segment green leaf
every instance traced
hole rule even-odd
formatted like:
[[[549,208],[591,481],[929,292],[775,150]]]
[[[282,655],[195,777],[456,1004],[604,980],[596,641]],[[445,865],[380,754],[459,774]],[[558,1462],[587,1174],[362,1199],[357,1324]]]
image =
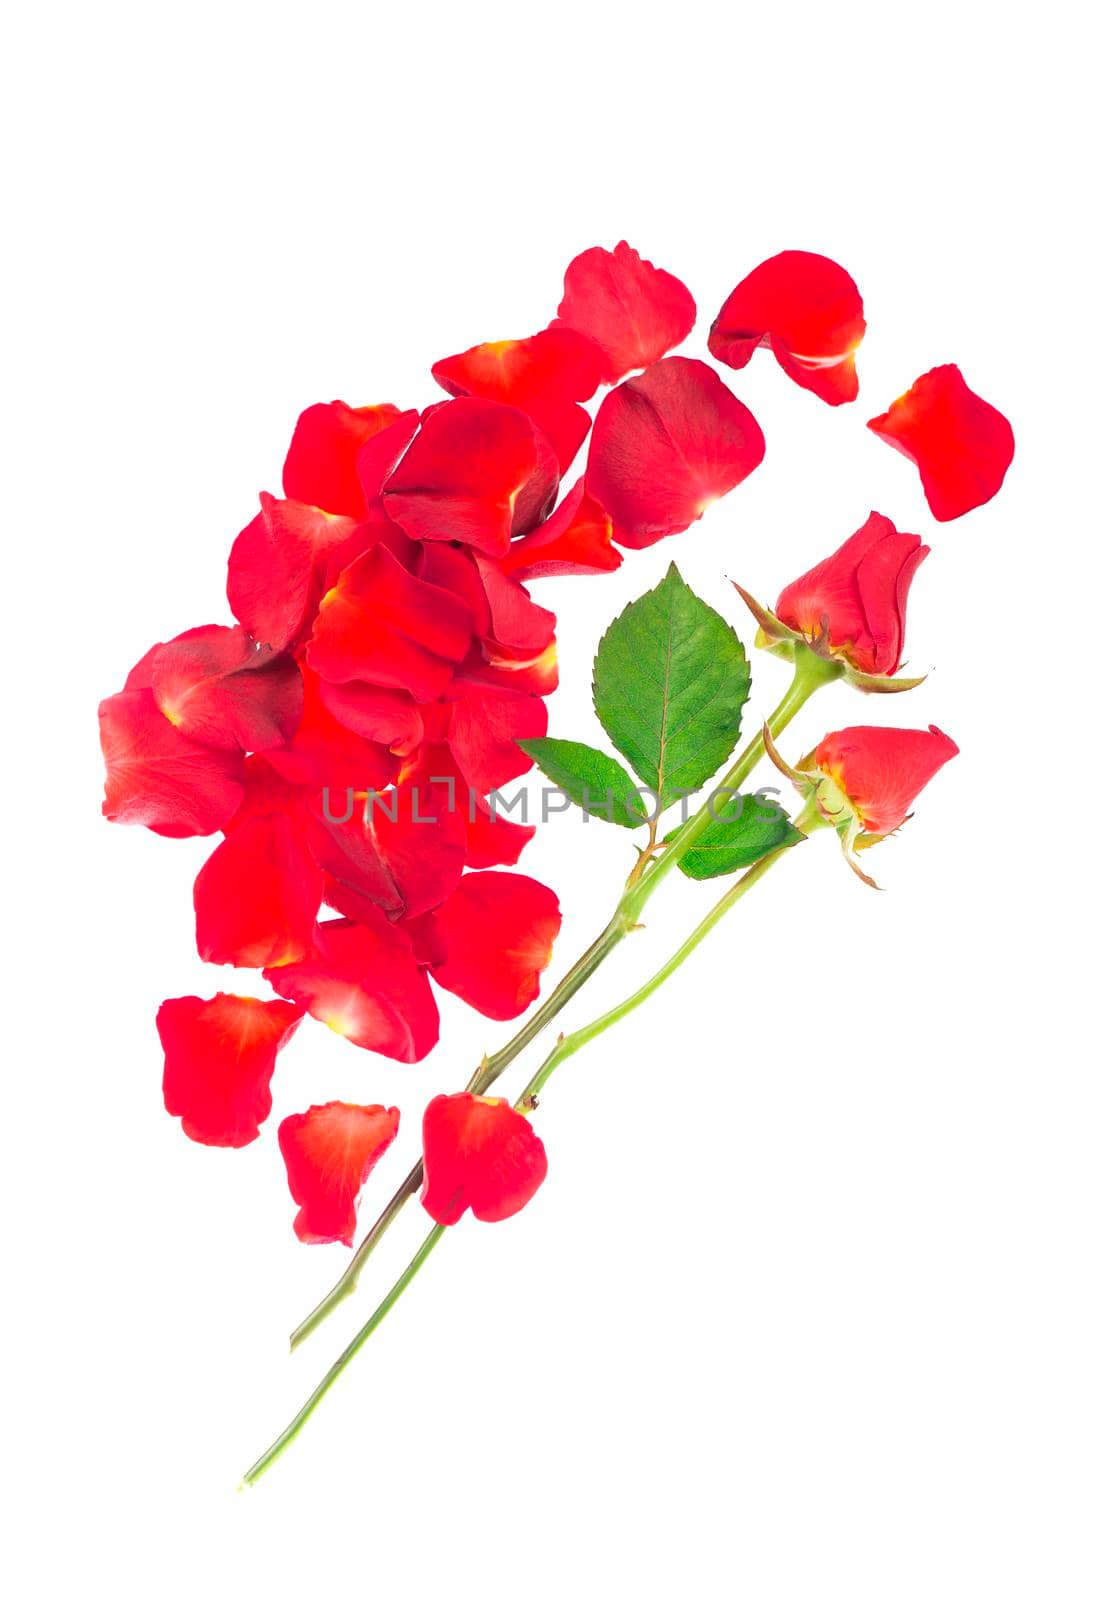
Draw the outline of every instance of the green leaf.
[[[694,844],[677,864],[689,878],[705,880],[729,874],[749,865],[777,848],[794,845],[804,837],[794,826],[778,803],[767,796],[744,795],[738,799],[731,799],[725,812],[714,817],[710,813],[705,827]],[[677,827],[667,835],[668,842],[681,832]]]
[[[516,741],[534,761],[547,778],[587,812],[601,819],[629,828],[641,825],[646,817],[644,801],[632,778],[615,758],[583,743],[551,738],[536,738]]]
[[[729,624],[689,589],[672,563],[663,582],[628,606],[604,634],[594,664],[594,701],[597,715],[616,748],[624,755],[642,781],[665,802],[697,789],[717,771],[737,742],[743,706],[749,694],[750,676],[742,644]]]

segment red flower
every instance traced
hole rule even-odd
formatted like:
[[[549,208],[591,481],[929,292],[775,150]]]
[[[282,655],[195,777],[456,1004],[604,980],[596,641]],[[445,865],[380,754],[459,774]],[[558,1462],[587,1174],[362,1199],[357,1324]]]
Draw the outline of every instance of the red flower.
[[[525,537],[515,541],[500,562],[502,571],[526,580],[537,577],[614,571],[624,558],[612,543],[613,525],[605,510],[585,491],[585,480],[580,478],[564,499],[541,526]]]
[[[548,1169],[544,1147],[526,1118],[515,1112],[505,1100],[464,1093],[436,1096],[427,1106],[423,1121],[423,1155],[425,1178],[420,1200],[434,1222],[448,1226],[457,1222],[469,1207],[480,1221],[502,1221],[523,1209],[544,1180]]]
[[[671,356],[610,392],[600,408],[591,437],[586,487],[612,520],[616,542],[637,549],[690,526],[708,506],[738,484],[761,463],[765,449],[762,431],[751,413],[704,362]]]
[[[507,551],[520,494],[535,477],[539,462],[533,426],[527,417],[513,407],[475,398],[462,398],[443,403],[424,418],[422,428],[389,478],[382,498],[388,513],[413,539],[460,540],[487,554],[499,556]],[[540,491],[546,500],[555,486],[553,481]]]
[[[854,281],[844,269],[827,257],[803,251],[785,251],[761,263],[732,291],[713,323],[708,342],[712,355],[737,370],[745,366],[758,346],[769,347],[786,374],[832,406],[853,400],[859,391],[854,355],[865,333],[862,299]]]
[[[557,896],[543,884],[520,874],[482,872],[465,874],[452,894],[419,923],[414,933],[416,948],[435,981],[493,1020],[509,1020],[519,1016],[540,993],[540,976],[548,964],[562,922]]]
[[[198,954],[204,961],[257,968],[301,961],[311,953],[313,929],[323,893],[323,875],[307,845],[302,827],[283,810],[248,817],[236,824],[199,873],[194,886]]]
[[[341,401],[311,406],[299,417],[284,465],[283,484],[286,498],[354,518],[362,517],[413,434],[418,421],[418,414],[389,404],[352,408]]]
[[[602,352],[604,381],[614,382],[629,370],[650,365],[684,340],[696,322],[696,306],[688,289],[676,277],[644,260],[623,240],[612,253],[598,246],[579,254],[566,269],[563,298],[551,328],[569,327],[588,337]]]
[[[783,590],[774,609],[779,620],[812,640],[825,637],[831,651],[846,658],[864,673],[894,675],[902,659],[907,598],[913,575],[930,550],[917,535],[898,532],[891,520],[873,511],[864,525],[831,555]]]
[[[999,490],[1014,453],[1014,437],[1010,423],[1003,415],[969,388],[956,364],[946,364],[923,374],[883,415],[871,419],[866,426],[916,464],[930,510],[938,521],[952,520],[991,500]]]
[[[564,327],[555,327],[524,339],[485,343],[434,364],[431,372],[441,387],[454,396],[474,396],[515,407],[532,419],[546,434],[554,450],[561,474],[567,470],[590,428],[590,417],[577,402],[591,398],[601,382],[603,360],[599,350],[580,334]]]
[[[943,765],[958,754],[958,745],[937,727],[924,730],[858,726],[828,734],[815,749],[813,766],[836,785],[855,812],[864,831],[879,834],[891,832],[907,819],[911,803]]]
[[[270,1082],[278,1052],[295,1031],[304,1014],[296,1005],[220,993],[208,1001],[192,995],[163,1001],[157,1016],[157,1027],[165,1055],[163,1090],[167,1112],[182,1119],[183,1130],[191,1139],[207,1145],[241,1147],[253,1141],[271,1110]]]
[[[312,952],[301,962],[266,969],[264,975],[280,995],[306,1008],[309,1013],[354,1044],[404,1062],[420,1061],[438,1041],[438,1012],[429,984],[418,966],[408,934],[365,903],[358,908],[356,920],[320,923],[316,926]]]
[[[278,1141],[285,1163],[291,1195],[300,1208],[293,1224],[297,1237],[305,1243],[353,1242],[360,1191],[374,1166],[395,1139],[401,1118],[398,1109],[331,1102],[285,1118],[279,1126]]]
[[[238,751],[198,744],[180,733],[161,712],[150,689],[140,689],[108,697],[99,706],[100,737],[107,772],[103,813],[111,821],[143,825],[160,834],[173,837],[212,834],[223,827],[237,809],[244,794],[242,757]]]

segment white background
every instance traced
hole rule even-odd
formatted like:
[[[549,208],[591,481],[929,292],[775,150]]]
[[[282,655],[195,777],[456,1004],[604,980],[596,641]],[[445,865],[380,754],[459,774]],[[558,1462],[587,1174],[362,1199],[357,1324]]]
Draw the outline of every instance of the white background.
[[[1092,250],[1082,241],[1084,56],[1067,6],[699,6],[28,6],[9,25],[4,72],[6,710],[4,1187],[5,1433],[13,1594],[509,1596],[729,1594],[749,1600],[1089,1600],[1097,1586],[1093,1525],[1095,1129],[1086,914],[1092,811]],[[853,270],[867,302],[861,403],[831,412],[762,356],[729,381],[764,423],[765,467],[680,540],[628,557],[617,576],[540,584],[536,597],[559,608],[563,679],[551,731],[589,738],[588,662],[607,620],[677,559],[690,583],[742,625],[729,574],[766,599],[879,508],[935,547],[912,592],[908,658],[932,677],[916,695],[881,703],[832,687],[785,740],[792,759],[829,728],[866,720],[942,725],[962,747],[899,840],[872,854],[885,894],[859,886],[826,836],[797,851],[656,1001],[558,1075],[538,1117],[552,1172],[533,1205],[505,1228],[463,1223],[286,1460],[250,1495],[234,1486],[397,1271],[424,1227],[418,1211],[390,1240],[346,1315],[289,1360],[286,1332],[345,1262],[345,1251],[299,1247],[273,1132],[282,1114],[332,1096],[399,1102],[405,1129],[365,1193],[369,1212],[415,1154],[417,1109],[508,1034],[443,996],[443,1045],[422,1067],[397,1067],[306,1024],[278,1067],[274,1116],[257,1143],[237,1154],[193,1146],[161,1109],[154,1012],[162,996],[234,985],[194,956],[189,882],[208,849],[103,823],[94,709],[150,642],[225,616],[222,563],[260,488],[274,489],[296,411],[316,399],[429,401],[431,361],[482,339],[530,333],[552,315],[570,256],[623,237],[689,282],[704,327],[744,271],[783,246],[826,251]],[[918,372],[949,359],[1014,421],[1019,453],[1000,499],[958,523],[933,525],[912,467],[863,428]],[[559,974],[598,927],[630,858],[625,836],[567,819],[543,829],[521,865],[558,889],[567,915],[552,973]],[[679,882],[652,902],[648,926],[576,1005],[579,1021],[648,972],[716,892]],[[780,696],[786,669],[761,662],[747,726]]]

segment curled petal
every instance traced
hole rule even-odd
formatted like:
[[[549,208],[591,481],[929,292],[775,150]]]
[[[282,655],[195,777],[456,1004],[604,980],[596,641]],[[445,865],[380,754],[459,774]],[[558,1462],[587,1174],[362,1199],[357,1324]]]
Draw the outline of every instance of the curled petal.
[[[163,1089],[165,1106],[170,1115],[181,1117],[184,1134],[206,1145],[239,1147],[254,1141],[272,1108],[270,1085],[277,1054],[302,1021],[303,1013],[296,1005],[220,993],[209,1001],[191,995],[163,1001],[157,1016],[157,1027],[165,1055]]]
[[[474,398],[459,398],[443,404],[425,416],[422,427],[389,479],[383,497],[388,513],[413,539],[459,540],[487,554],[502,555],[509,546],[513,515],[520,493],[535,473],[539,461],[530,419],[512,407]]]
[[[870,674],[894,674],[902,659],[907,598],[914,573],[930,551],[917,535],[900,533],[888,518],[873,511],[864,525],[832,554],[783,590],[774,609],[780,622],[809,639],[824,639],[829,650],[846,658],[859,671]]]
[[[431,372],[440,386],[453,396],[473,396],[506,404],[521,410],[543,429],[554,449],[561,473],[567,471],[590,426],[590,416],[576,403],[591,398],[601,381],[603,361],[600,352],[581,333],[559,326],[523,339],[485,343],[435,364]]]
[[[597,413],[591,440],[585,487],[612,520],[615,541],[632,548],[647,546],[669,534],[684,531],[713,502],[741,482],[762,460],[765,446],[761,430],[753,416],[704,362],[670,356],[610,392]]]
[[[292,1199],[300,1206],[293,1227],[298,1238],[305,1243],[353,1242],[361,1190],[371,1171],[396,1137],[400,1118],[398,1109],[331,1102],[285,1118],[279,1126],[278,1137]]]
[[[568,327],[581,333],[597,345],[603,356],[603,381],[614,382],[630,369],[649,366],[685,339],[696,320],[696,305],[686,285],[664,270],[656,268],[622,240],[612,252],[598,246],[583,252],[573,260],[565,272],[564,293],[553,328]]]
[[[277,812],[251,817],[234,827],[199,872],[194,889],[198,953],[204,961],[258,968],[302,960],[311,952],[313,927],[321,904],[323,876],[305,842],[301,827],[285,814]]]
[[[612,543],[613,525],[603,507],[585,492],[585,479],[580,479],[547,520],[531,534],[514,542],[500,562],[501,570],[524,581],[538,577],[614,571],[624,558]]]
[[[356,1045],[404,1062],[418,1061],[432,1049],[438,1038],[438,1012],[428,981],[417,963],[408,934],[377,911],[362,907],[363,920],[321,923],[316,926],[312,954],[303,961],[266,970],[264,975],[280,995],[306,1008],[310,1014]]]
[[[359,518],[366,514],[369,498],[358,473],[359,453],[378,436],[399,425],[393,444],[415,425],[415,415],[390,404],[353,408],[340,401],[309,406],[299,417],[283,468],[283,485],[286,498],[323,508],[330,513]]]
[[[906,819],[912,802],[944,764],[958,754],[958,745],[936,726],[926,730],[859,726],[828,734],[814,752],[814,767],[834,781],[848,800],[866,832],[876,834],[892,832]]]
[[[469,1208],[478,1219],[491,1222],[507,1219],[525,1206],[543,1182],[548,1170],[544,1147],[526,1117],[521,1116],[504,1100],[465,1093],[437,1096],[428,1104],[423,1121],[423,1156],[425,1177],[420,1201],[435,1223],[452,1226]]]
[[[436,981],[492,1020],[510,1020],[520,1015],[539,994],[540,975],[548,965],[561,924],[559,900],[547,886],[521,874],[487,872],[466,874],[449,897],[432,912],[417,936],[417,946]]]
[[[938,521],[952,520],[991,500],[999,491],[1014,454],[1014,435],[1008,419],[968,387],[957,365],[947,363],[924,374],[884,414],[870,420],[866,426],[916,464],[931,512]]]
[[[709,338],[710,353],[736,370],[746,365],[758,346],[768,347],[792,380],[834,406],[854,399],[859,391],[854,355],[865,333],[862,299],[855,283],[843,268],[825,256],[803,251],[785,251],[761,263],[733,290],[713,323]]]
[[[285,744],[292,736],[301,715],[303,695],[300,674],[294,660],[257,647],[242,627],[207,625],[188,630],[167,643],[154,646],[130,673],[125,688],[149,688],[161,713],[183,734],[201,743],[225,750],[265,751]]]
[[[100,738],[107,772],[103,813],[111,821],[143,825],[158,833],[173,837],[212,834],[225,826],[244,798],[243,762],[239,752],[197,744],[178,731],[158,709],[151,689],[138,689],[104,699],[99,708]]]
[[[310,668],[334,684],[361,679],[379,686],[405,690],[419,701],[433,700],[446,688],[455,666],[467,652],[471,635],[471,621],[468,609],[456,596],[412,576],[387,549],[377,546],[351,564],[323,599],[305,655]]]

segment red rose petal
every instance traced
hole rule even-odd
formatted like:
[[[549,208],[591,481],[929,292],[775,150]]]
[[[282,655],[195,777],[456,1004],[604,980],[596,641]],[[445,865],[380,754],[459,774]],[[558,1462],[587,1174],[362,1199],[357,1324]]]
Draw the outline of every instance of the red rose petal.
[[[516,739],[542,738],[547,731],[548,715],[543,701],[535,696],[505,694],[469,688],[454,700],[448,742],[461,773],[470,787],[480,795],[487,795],[530,769],[533,761],[517,746]]]
[[[434,772],[417,770],[415,778],[376,794],[328,793],[323,803],[313,802],[310,813],[310,848],[321,866],[339,884],[374,903],[390,916],[416,916],[434,907],[451,892],[460,877],[466,858],[466,827],[449,784],[430,781]],[[442,767],[436,776],[448,776]]]
[[[447,402],[425,416],[422,427],[388,481],[383,498],[389,514],[415,539],[460,540],[488,554],[503,555],[509,545],[513,514],[520,492],[533,476],[538,463],[532,423],[518,410],[486,400],[462,398]]]
[[[925,373],[882,415],[871,419],[866,426],[916,464],[931,512],[938,521],[952,520],[989,501],[999,491],[1014,454],[1014,434],[1006,417],[969,388],[956,364],[945,364]]]
[[[472,625],[467,607],[451,593],[417,579],[385,548],[378,546],[352,562],[322,601],[306,654],[309,667],[335,684],[360,679],[380,686],[405,690],[422,702],[435,699],[446,687],[456,665],[468,651]]]
[[[347,729],[370,741],[383,745],[397,755],[405,755],[416,748],[424,736],[423,712],[405,691],[385,688],[360,682],[333,684],[318,678],[319,695],[324,705],[334,718]]]
[[[741,482],[762,461],[765,446],[762,432],[752,414],[705,363],[682,357],[668,357],[609,393],[598,412],[591,440],[585,487],[612,519],[615,541],[632,548],[646,547],[669,534],[681,532],[702,515],[707,506]]]
[[[492,1020],[510,1020],[520,1015],[539,994],[541,974],[547,966],[562,922],[557,896],[543,884],[521,874],[486,872],[465,874],[454,891],[426,920],[430,971],[436,981]]]
[[[365,737],[335,716],[326,703],[324,682],[306,667],[302,673],[304,705],[300,723],[290,744],[285,749],[268,751],[265,758],[269,765],[287,783],[308,789],[316,797],[326,788],[332,792],[337,806],[346,787],[358,791],[384,788],[393,780],[399,765],[397,757],[382,743]]]
[[[301,716],[303,692],[298,669],[293,660],[256,647],[243,628],[208,625],[189,630],[166,643],[152,647],[130,673],[126,689],[149,688],[160,711],[178,731],[199,742],[224,750],[265,751],[287,743]]]
[[[454,1225],[469,1207],[478,1219],[489,1222],[505,1220],[526,1206],[547,1175],[547,1160],[543,1144],[527,1120],[504,1100],[465,1094],[436,1096],[427,1106],[423,1122],[424,1181],[420,1201],[436,1224]]]
[[[166,1111],[181,1118],[184,1134],[206,1145],[240,1147],[253,1141],[271,1110],[270,1083],[278,1051],[292,1036],[304,1014],[293,1004],[219,993],[208,1001],[192,995],[163,1001],[157,1016],[157,1026],[165,1056],[163,1088]]]
[[[590,416],[576,403],[590,398],[599,386],[603,364],[602,354],[581,334],[563,327],[550,329],[524,339],[485,343],[435,364],[431,372],[443,389],[453,396],[473,396],[513,406],[532,418],[548,436],[558,460],[560,472],[566,472],[590,428]]]
[[[758,346],[771,348],[780,365],[793,380],[833,406],[853,400],[859,392],[854,355],[865,333],[862,299],[855,283],[846,270],[825,256],[803,251],[785,251],[761,263],[732,291],[713,324],[708,341],[711,354],[736,370],[745,366]]]
[[[298,1238],[305,1243],[353,1242],[360,1192],[372,1169],[396,1137],[400,1118],[398,1109],[332,1102],[286,1117],[279,1126],[278,1137],[292,1199],[300,1206],[293,1227]]]
[[[570,327],[595,342],[604,355],[603,379],[612,383],[631,369],[650,365],[684,340],[694,326],[697,306],[685,285],[669,273],[642,259],[624,240],[611,252],[597,246],[578,255],[566,269],[563,298],[551,328]]]
[[[351,518],[334,515],[313,506],[260,494],[261,512],[237,537],[229,557],[227,595],[234,616],[254,639],[278,652],[294,644],[310,626],[322,594],[333,584],[343,566],[377,540],[377,530]]]
[[[369,503],[358,473],[358,454],[372,439],[399,423],[406,427],[408,416],[415,417],[390,404],[352,408],[341,401],[310,406],[299,416],[283,469],[283,483],[285,498],[320,507],[331,513],[358,518],[365,515]]]
[[[624,558],[612,543],[613,525],[604,509],[585,490],[585,480],[581,478],[547,520],[531,534],[514,542],[499,564],[502,571],[526,581],[537,577],[614,571]]]
[[[143,825],[166,836],[177,837],[212,834],[225,826],[243,799],[243,763],[240,753],[197,744],[178,731],[158,709],[152,691],[146,688],[118,694],[103,701],[99,707],[100,737],[106,768],[104,814],[110,821]]]
[[[250,818],[235,826],[198,874],[194,888],[198,953],[204,961],[258,968],[302,960],[311,952],[313,929],[321,901],[324,877],[305,843],[302,829],[288,816],[277,812]]]
[[[310,1014],[356,1045],[404,1062],[419,1061],[432,1049],[438,1038],[438,1012],[428,981],[417,963],[408,935],[376,910],[368,920],[318,923],[312,953],[305,961],[265,970],[264,975],[280,995],[305,1007]]]

